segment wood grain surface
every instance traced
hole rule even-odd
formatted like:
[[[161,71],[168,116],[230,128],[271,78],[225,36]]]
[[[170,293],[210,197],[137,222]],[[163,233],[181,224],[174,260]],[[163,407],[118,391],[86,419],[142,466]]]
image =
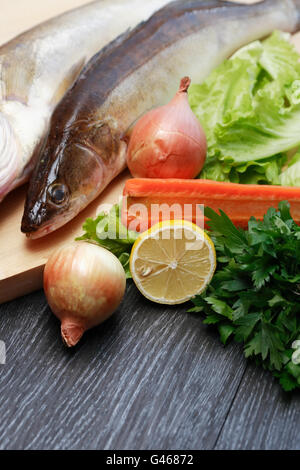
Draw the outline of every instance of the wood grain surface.
[[[74,350],[67,350],[61,342],[58,320],[53,316],[41,291],[0,306],[0,340],[6,345],[6,364],[0,364],[0,449],[177,449],[181,450],[204,449],[300,449],[300,393],[285,394],[269,373],[244,360],[240,346],[233,343],[223,348],[213,327],[204,326],[199,315],[185,313],[189,306],[167,307],[153,304],[144,299],[129,280],[124,301],[114,316],[102,325],[86,333],[81,342]],[[4,5],[12,22],[15,9],[26,5],[26,11],[46,10],[52,14],[85,1],[65,0],[1,0],[1,12]],[[12,23],[11,34],[16,34]]]
[[[224,350],[212,330],[202,325],[199,316],[185,313],[184,308],[164,308],[146,301],[130,281],[124,301],[118,312],[102,326],[88,332],[75,350],[66,350],[59,336],[59,323],[52,315],[41,292],[2,307],[2,321],[0,337],[7,345],[7,364],[1,368],[0,395],[0,447],[8,449],[54,448],[59,449],[97,448],[108,449],[191,449],[213,448],[220,429],[228,413],[237,388],[245,369],[245,362],[238,347],[230,346]]]
[[[292,450],[300,450],[300,397],[299,393],[288,394],[282,391],[275,380],[271,379],[269,374],[249,363],[246,370],[235,398],[232,404],[231,410],[216,444],[217,449],[243,449]]]
[[[200,316],[186,313],[187,307],[166,307],[153,304],[142,297],[130,280],[124,301],[114,316],[104,324],[86,333],[81,342],[74,350],[66,350],[61,341],[58,321],[52,314],[41,291],[1,306],[0,339],[6,343],[6,365],[0,365],[0,449],[167,449],[191,450],[196,449],[300,449],[300,393],[284,394],[270,374],[246,362],[240,347],[233,343],[224,348],[213,328],[203,325]]]

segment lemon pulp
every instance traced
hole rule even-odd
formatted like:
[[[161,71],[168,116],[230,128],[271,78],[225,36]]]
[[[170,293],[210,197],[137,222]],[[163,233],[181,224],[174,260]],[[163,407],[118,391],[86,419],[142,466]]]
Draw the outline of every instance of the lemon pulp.
[[[133,246],[130,259],[130,268],[134,282],[143,295],[152,301],[165,304],[179,304],[185,302],[195,295],[203,292],[211,280],[216,267],[216,255],[214,246],[212,241],[204,231],[196,225],[184,220],[163,221],[153,226],[147,231],[140,235]]]

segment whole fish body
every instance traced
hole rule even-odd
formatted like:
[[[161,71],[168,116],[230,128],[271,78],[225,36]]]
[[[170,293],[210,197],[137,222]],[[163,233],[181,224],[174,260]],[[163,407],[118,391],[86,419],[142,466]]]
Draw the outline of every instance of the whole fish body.
[[[52,111],[79,73],[85,64],[95,53],[128,28],[136,25],[168,2],[168,0],[99,0],[68,12],[39,25],[15,38],[0,48],[0,202],[8,192],[28,179],[34,162],[34,156],[38,151],[39,145],[47,129]]]
[[[189,75],[194,83],[200,83],[219,64],[240,47],[254,40],[267,36],[276,28],[293,33],[300,27],[300,0],[270,0],[250,5],[226,2],[193,0],[184,2],[175,1],[154,14],[148,21],[136,27],[132,32],[113,42],[103,51],[94,56],[84,69],[73,86],[66,94],[53,114],[49,132],[30,183],[22,223],[22,231],[32,238],[38,238],[65,224],[90,203],[125,166],[126,154],[126,132],[133,122],[149,109],[167,103],[174,95],[183,76]]]

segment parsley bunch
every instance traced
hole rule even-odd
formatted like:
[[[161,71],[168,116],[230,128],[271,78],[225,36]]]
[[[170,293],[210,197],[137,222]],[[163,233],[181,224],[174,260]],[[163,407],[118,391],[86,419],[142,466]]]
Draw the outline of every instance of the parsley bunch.
[[[300,228],[291,217],[288,203],[282,201],[277,210],[270,208],[262,221],[251,218],[246,231],[235,227],[226,214],[220,210],[220,215],[209,208],[205,208],[205,215],[208,219],[208,225],[211,231],[210,235],[216,247],[218,265],[216,273],[210,285],[204,294],[197,296],[193,299],[194,307],[189,311],[205,313],[204,323],[217,325],[223,344],[231,337],[244,344],[245,357],[252,357],[260,364],[278,377],[283,388],[287,391],[300,387],[300,365],[292,359],[293,351],[292,346],[294,341],[300,338]]]

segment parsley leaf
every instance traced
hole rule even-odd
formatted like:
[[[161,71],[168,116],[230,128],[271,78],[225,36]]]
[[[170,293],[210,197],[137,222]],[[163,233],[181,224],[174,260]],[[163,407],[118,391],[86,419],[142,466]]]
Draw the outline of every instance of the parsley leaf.
[[[293,364],[291,344],[300,336],[300,228],[294,221],[290,213],[289,203],[282,201],[277,208],[269,208],[262,221],[252,217],[249,221],[247,230],[237,229],[224,212],[217,213],[209,208],[205,208],[205,215],[208,219],[209,233],[215,244],[218,263],[216,272],[210,285],[204,294],[196,296],[193,300],[195,312],[203,312],[205,324],[215,324],[219,330],[221,341],[225,344],[230,337],[244,345],[244,353],[246,357],[252,357],[266,369],[270,370],[279,381],[284,390],[289,391],[300,387],[300,365]]]

